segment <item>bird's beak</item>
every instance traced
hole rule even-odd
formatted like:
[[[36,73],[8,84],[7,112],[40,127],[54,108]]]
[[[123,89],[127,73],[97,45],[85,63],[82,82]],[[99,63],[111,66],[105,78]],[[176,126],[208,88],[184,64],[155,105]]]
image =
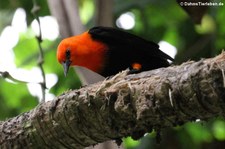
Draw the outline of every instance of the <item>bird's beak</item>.
[[[62,63],[64,71],[64,75],[67,76],[67,72],[68,73],[71,62],[70,60],[66,60],[66,61]]]

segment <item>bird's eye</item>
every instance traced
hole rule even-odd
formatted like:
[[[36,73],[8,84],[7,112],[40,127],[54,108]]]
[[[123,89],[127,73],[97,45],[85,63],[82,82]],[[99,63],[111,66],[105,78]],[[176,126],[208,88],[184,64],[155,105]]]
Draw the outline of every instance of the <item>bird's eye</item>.
[[[70,54],[71,56],[70,49],[67,49],[65,54],[66,58],[66,59],[70,59]]]

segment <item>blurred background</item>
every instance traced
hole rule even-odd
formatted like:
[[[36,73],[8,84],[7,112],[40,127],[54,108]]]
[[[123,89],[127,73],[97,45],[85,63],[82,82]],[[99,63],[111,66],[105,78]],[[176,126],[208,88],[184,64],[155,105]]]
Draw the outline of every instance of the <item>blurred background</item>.
[[[218,5],[202,6],[186,6],[191,4],[181,0],[165,0],[161,1],[153,0],[68,0],[38,0],[37,3],[40,7],[38,14],[40,18],[43,42],[41,43],[44,53],[44,67],[46,78],[47,88],[45,92],[47,101],[61,94],[66,90],[80,88],[82,84],[87,84],[95,82],[101,79],[79,67],[76,71],[70,71],[67,77],[64,76],[62,66],[56,61],[56,52],[57,46],[61,39],[69,36],[76,35],[94,26],[100,25],[105,26],[111,26],[122,29],[160,44],[160,49],[175,58],[175,64],[179,64],[188,60],[197,60],[218,55],[225,47],[225,0],[216,0],[210,1]],[[27,84],[14,82],[11,80],[0,77],[0,120],[4,120],[34,108],[40,101],[42,97],[41,88],[39,83],[43,79],[39,68],[37,62],[39,54],[38,43],[35,37],[39,32],[38,24],[31,12],[34,1],[28,0],[19,1],[13,0],[0,0],[0,72],[8,71],[15,79],[30,82]],[[130,138],[123,138],[124,143],[120,148],[133,149],[166,148],[197,148],[225,148],[225,121],[221,118],[216,118],[206,123],[201,121],[195,123],[188,123],[183,126],[162,130],[161,134],[162,140],[160,144],[156,143],[155,132],[145,135],[140,141],[135,141]],[[108,144],[105,144],[100,148],[111,149],[114,147]],[[194,4],[200,1],[191,0]],[[208,0],[204,0],[204,2],[211,2]]]

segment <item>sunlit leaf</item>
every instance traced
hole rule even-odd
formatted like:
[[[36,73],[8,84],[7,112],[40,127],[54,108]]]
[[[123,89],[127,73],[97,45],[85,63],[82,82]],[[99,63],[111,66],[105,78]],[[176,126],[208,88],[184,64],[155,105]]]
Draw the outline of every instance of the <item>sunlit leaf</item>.
[[[140,143],[140,141],[133,140],[131,137],[126,137],[128,138],[123,139],[124,146],[127,148],[133,148],[139,145]]]
[[[212,137],[213,139],[212,135],[208,129],[202,125],[198,123],[187,123],[185,126],[185,128],[189,134],[192,138],[195,143],[198,144],[199,144],[204,141],[204,142],[208,142],[212,141]]]
[[[224,120],[216,120],[213,124],[213,133],[215,138],[219,140],[224,141],[225,139],[225,124]]]

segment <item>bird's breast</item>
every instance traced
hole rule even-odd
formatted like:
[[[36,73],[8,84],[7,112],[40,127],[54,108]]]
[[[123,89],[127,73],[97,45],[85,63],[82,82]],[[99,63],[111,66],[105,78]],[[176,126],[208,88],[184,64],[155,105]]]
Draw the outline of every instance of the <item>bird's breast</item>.
[[[76,54],[74,55],[76,64],[77,65],[85,67],[97,73],[99,73],[104,69],[107,52],[108,48],[107,45],[102,42],[95,40],[93,40],[91,36],[86,32],[79,38],[83,38],[79,40],[79,45],[76,50]]]

